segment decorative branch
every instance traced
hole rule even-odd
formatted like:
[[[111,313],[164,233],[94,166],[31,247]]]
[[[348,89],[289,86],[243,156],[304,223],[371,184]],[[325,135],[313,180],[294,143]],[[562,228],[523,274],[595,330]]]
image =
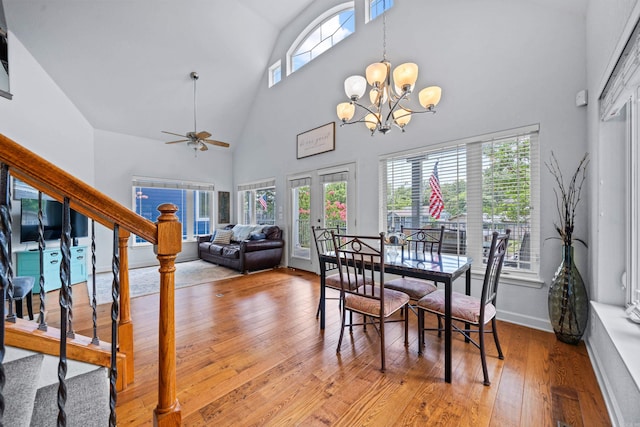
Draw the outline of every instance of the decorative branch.
[[[581,199],[581,193],[583,185],[586,179],[586,170],[589,163],[588,153],[585,154],[579,163],[567,186],[565,188],[564,178],[557,159],[553,151],[551,154],[552,158],[549,163],[545,162],[545,165],[554,178],[558,188],[553,190],[556,197],[556,206],[560,223],[554,223],[556,229],[564,245],[571,246],[574,239],[573,235],[576,209]],[[581,239],[575,238],[578,241],[587,246],[586,242]]]

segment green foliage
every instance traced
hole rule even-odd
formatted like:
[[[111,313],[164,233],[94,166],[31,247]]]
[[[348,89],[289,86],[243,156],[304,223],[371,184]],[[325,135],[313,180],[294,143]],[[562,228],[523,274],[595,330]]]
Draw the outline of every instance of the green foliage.
[[[325,185],[325,223],[345,222],[347,218],[346,193],[346,182],[336,182]]]
[[[530,173],[530,154],[528,141],[524,142],[516,138],[502,143],[488,144],[483,147],[485,162],[489,161],[491,165],[483,170],[483,213],[489,217],[503,221],[522,221],[528,219],[530,215]]]

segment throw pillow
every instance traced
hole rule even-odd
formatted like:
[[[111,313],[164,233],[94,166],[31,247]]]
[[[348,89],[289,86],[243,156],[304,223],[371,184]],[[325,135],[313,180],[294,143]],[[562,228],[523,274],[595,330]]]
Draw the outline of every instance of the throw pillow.
[[[232,230],[217,230],[215,234],[215,237],[212,243],[219,244],[229,244],[231,240],[232,234]]]
[[[250,235],[250,240],[261,240],[266,238],[266,236],[264,233],[256,232],[252,232]]]
[[[233,234],[231,240],[240,242],[241,241],[248,239],[250,234],[253,230],[254,225],[247,225],[237,224],[232,228]]]
[[[215,238],[216,234],[216,230],[214,230],[211,236],[210,241],[211,242],[213,242]]]

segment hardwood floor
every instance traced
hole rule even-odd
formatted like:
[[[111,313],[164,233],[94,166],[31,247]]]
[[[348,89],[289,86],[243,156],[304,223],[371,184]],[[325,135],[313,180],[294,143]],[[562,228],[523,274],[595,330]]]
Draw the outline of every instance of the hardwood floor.
[[[346,332],[340,355],[335,353],[340,327],[337,300],[328,301],[327,326],[323,334],[315,317],[318,299],[318,275],[300,271],[278,269],[176,290],[177,388],[184,426],[314,425],[375,426],[421,425],[467,426],[557,426],[559,421],[571,426],[608,426],[610,421],[584,345],[572,346],[558,342],[552,334],[500,321],[499,328],[505,359],[499,361],[492,339],[488,340],[488,365],[492,386],[482,386],[482,372],[478,350],[454,333],[453,352],[453,383],[443,382],[443,340],[428,332],[424,356],[417,355],[416,317],[411,314],[410,347],[404,347],[402,323],[391,323],[386,326],[387,372],[380,373],[379,339],[375,330],[354,329],[352,337]],[[152,425],[152,413],[157,401],[158,294],[131,299],[135,336],[135,383],[117,396],[118,425],[123,426]],[[74,285],[74,325],[78,333],[91,335],[91,315],[76,302],[86,296],[82,288]],[[108,306],[100,306],[100,335],[108,336]]]

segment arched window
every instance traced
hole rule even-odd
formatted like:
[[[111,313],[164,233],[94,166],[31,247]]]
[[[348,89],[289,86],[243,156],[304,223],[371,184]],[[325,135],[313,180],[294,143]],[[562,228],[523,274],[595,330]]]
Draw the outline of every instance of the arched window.
[[[336,6],[322,14],[306,27],[296,39],[287,53],[287,76],[297,70],[317,57],[351,34],[355,31],[354,2],[350,1]]]

